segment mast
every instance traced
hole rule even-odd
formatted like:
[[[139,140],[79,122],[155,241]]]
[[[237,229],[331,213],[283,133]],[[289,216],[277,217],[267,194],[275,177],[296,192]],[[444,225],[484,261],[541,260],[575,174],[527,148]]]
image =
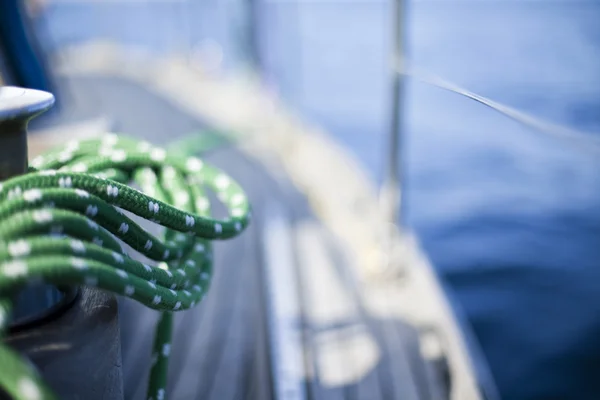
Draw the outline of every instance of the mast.
[[[402,72],[404,68],[405,38],[404,30],[405,8],[405,0],[393,0],[393,9],[392,31],[393,37],[392,42],[391,89],[392,94],[389,127],[389,132],[384,180],[380,195],[382,210],[388,223],[402,225],[403,217],[400,212],[402,205],[402,198],[400,188],[403,172],[401,162],[404,116],[404,76]]]

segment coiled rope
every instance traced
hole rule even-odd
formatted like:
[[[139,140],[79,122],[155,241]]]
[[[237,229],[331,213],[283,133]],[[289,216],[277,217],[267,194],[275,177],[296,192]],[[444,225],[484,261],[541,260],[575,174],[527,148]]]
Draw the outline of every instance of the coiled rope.
[[[0,183],[0,337],[5,336],[13,306],[12,298],[26,284],[39,280],[56,285],[88,285],[131,298],[153,309],[163,311],[156,328],[147,399],[164,400],[173,316],[172,312],[191,308],[202,300],[209,286],[212,272],[212,255],[211,240],[232,238],[242,232],[249,222],[250,206],[241,187],[221,171],[197,158],[172,155],[147,143],[109,133],[100,139],[69,143],[64,147],[32,160],[29,173]],[[10,348],[0,342],[0,388],[17,400],[43,400],[56,398],[31,365]],[[162,240],[149,234],[125,214],[123,210],[166,227]],[[228,209],[229,217],[223,220],[211,218],[211,206],[205,188],[210,189]],[[122,249],[120,241],[147,258],[158,262],[156,267],[134,260]],[[135,181],[141,191],[125,185]]]

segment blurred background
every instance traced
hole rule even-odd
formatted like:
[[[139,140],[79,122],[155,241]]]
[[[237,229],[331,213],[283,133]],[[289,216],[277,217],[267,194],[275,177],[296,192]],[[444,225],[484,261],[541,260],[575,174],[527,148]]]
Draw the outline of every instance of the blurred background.
[[[403,25],[406,67],[424,74],[433,74],[546,122],[548,129],[534,129],[466,97],[409,77],[404,80],[401,114],[402,225],[415,234],[439,276],[449,299],[467,317],[462,323],[472,329],[504,399],[600,399],[600,217],[600,147],[597,140],[600,123],[600,2],[589,0],[424,0],[406,2]],[[47,61],[67,47],[100,40],[118,43],[161,58],[176,56],[199,62],[206,73],[222,76],[251,75],[304,121],[319,127],[358,160],[369,178],[376,186],[384,183],[392,112],[393,9],[391,1],[367,0],[31,0],[26,3],[41,51]],[[69,107],[68,95],[57,91],[59,107]],[[554,130],[568,131],[566,135],[554,135]]]

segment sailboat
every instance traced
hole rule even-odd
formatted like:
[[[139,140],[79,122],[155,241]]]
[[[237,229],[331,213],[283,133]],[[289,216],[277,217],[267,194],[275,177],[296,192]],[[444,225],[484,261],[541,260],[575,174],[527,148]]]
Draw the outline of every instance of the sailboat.
[[[383,190],[378,187],[355,156],[333,139],[326,130],[296,114],[253,68],[260,67],[260,49],[251,51],[251,68],[227,74],[214,67],[223,59],[223,50],[213,42],[205,42],[199,52],[188,51],[162,56],[116,40],[86,40],[74,45],[61,45],[51,63],[62,113],[55,119],[32,125],[28,134],[30,161],[53,146],[102,137],[108,132],[128,135],[185,156],[201,154],[201,158],[222,168],[243,187],[253,207],[253,219],[247,230],[235,241],[215,244],[214,281],[204,300],[193,309],[175,313],[167,384],[164,395],[173,399],[452,399],[456,400],[497,399],[499,395],[476,338],[457,305],[452,304],[414,234],[402,222],[401,169],[404,89],[408,76],[468,97],[532,127],[562,135],[571,134],[434,76],[411,70],[403,56],[406,44],[403,34],[405,3],[395,2],[393,64],[389,74],[391,104]],[[74,288],[31,287],[21,299],[22,324],[14,324],[5,341],[34,364],[60,398],[145,399],[150,366],[152,362],[152,331],[159,314],[135,302],[84,285]],[[15,90],[1,89],[3,109],[15,106]],[[185,4],[164,8],[185,21]],[[65,15],[78,15],[86,6],[65,6]],[[139,221],[149,231],[157,229],[151,222]],[[257,39],[254,29],[242,38]],[[157,16],[149,11],[147,23]],[[11,84],[9,73],[3,84]],[[3,126],[3,138],[10,127]]]

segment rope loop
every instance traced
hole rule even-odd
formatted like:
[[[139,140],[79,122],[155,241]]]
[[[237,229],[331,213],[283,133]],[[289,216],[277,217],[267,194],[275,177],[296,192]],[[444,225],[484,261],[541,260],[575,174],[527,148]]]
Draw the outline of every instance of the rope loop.
[[[133,299],[153,309],[163,311],[156,328],[148,398],[165,399],[166,376],[171,337],[172,311],[187,310],[202,301],[210,285],[213,255],[211,241],[233,238],[241,233],[250,223],[250,205],[242,188],[224,172],[195,157],[178,157],[150,144],[115,134],[108,134],[98,139],[71,142],[32,160],[29,173],[0,183],[0,335],[5,336],[13,306],[12,299],[19,290],[32,281],[41,281],[59,286],[72,285],[91,286]],[[0,388],[17,400],[48,400],[56,398],[30,365],[6,345],[0,345]],[[227,210],[227,218],[212,217],[209,192],[214,193]],[[161,238],[150,234],[135,221],[141,218],[165,227]],[[123,243],[148,259],[154,261],[154,265],[136,260],[122,248]],[[128,186],[133,181],[141,190]]]

